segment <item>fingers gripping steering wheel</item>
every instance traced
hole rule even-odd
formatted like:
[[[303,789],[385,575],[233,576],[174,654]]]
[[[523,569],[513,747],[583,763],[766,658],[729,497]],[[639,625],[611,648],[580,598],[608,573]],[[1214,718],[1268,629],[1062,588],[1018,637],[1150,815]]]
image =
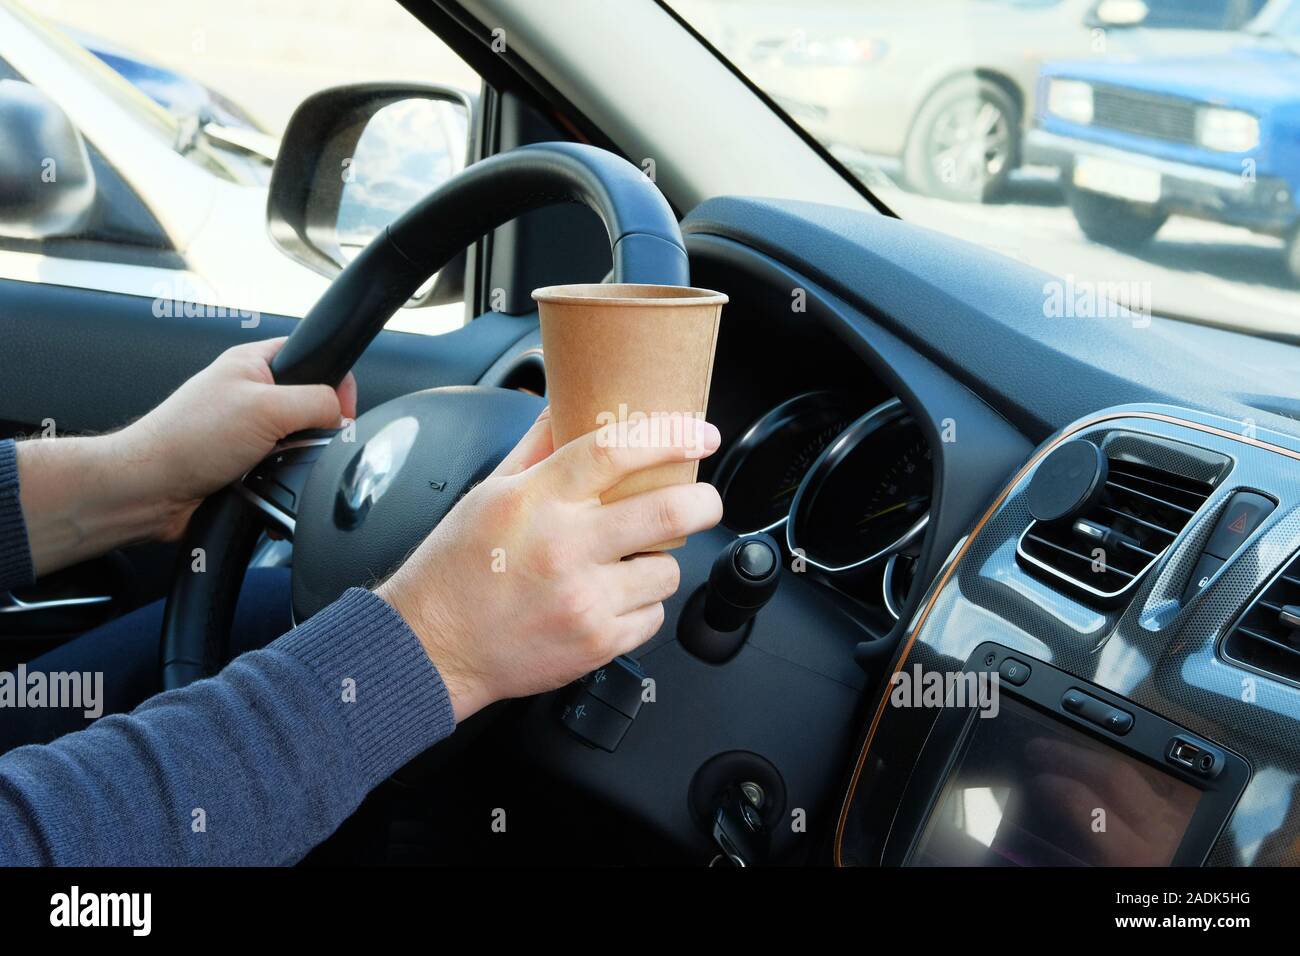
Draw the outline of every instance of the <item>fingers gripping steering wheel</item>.
[[[294,436],[240,482],[210,497],[197,509],[184,535],[177,572],[165,607],[161,647],[162,686],[169,690],[216,673],[230,659],[230,628],[239,591],[254,543],[269,517],[294,535],[293,608],[296,620],[303,620],[353,586],[370,584],[391,572],[472,485],[487,475],[532,423],[543,403],[536,396],[495,388],[451,386],[407,394],[364,413],[346,433]],[[615,282],[689,285],[688,260],[674,213],[660,192],[633,164],[601,149],[569,142],[526,146],[476,163],[427,196],[370,243],[331,285],[291,335],[271,365],[277,384],[338,384],[395,311],[457,253],[489,231],[530,210],[559,202],[579,202],[593,209],[607,226]]]

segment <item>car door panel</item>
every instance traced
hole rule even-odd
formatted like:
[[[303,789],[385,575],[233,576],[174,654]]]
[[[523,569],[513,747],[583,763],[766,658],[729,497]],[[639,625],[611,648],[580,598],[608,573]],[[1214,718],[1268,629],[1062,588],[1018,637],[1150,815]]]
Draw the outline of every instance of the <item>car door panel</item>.
[[[160,403],[178,385],[234,344],[291,333],[297,320],[277,315],[176,315],[174,305],[143,297],[0,279],[0,421],[31,427],[52,420],[56,434],[101,431],[118,427]],[[513,343],[536,328],[536,317],[489,313],[453,332],[438,336],[382,331],[357,365],[360,411],[408,392],[427,387],[475,383]]]

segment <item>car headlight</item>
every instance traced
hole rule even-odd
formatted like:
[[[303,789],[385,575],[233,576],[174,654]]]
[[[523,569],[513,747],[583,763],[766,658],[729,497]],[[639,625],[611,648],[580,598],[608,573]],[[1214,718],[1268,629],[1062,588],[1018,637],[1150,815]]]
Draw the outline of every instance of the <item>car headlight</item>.
[[[1084,81],[1057,79],[1051,79],[1048,86],[1047,107],[1049,112],[1067,121],[1086,125],[1091,123],[1093,118],[1093,87]]]
[[[1259,145],[1259,119],[1250,113],[1237,110],[1206,106],[1198,111],[1197,122],[1197,141],[1204,148],[1227,152],[1247,152]]]
[[[884,58],[890,46],[882,39],[850,37],[846,36],[812,39],[798,36],[784,45],[784,65],[795,67],[855,67],[874,63]]]

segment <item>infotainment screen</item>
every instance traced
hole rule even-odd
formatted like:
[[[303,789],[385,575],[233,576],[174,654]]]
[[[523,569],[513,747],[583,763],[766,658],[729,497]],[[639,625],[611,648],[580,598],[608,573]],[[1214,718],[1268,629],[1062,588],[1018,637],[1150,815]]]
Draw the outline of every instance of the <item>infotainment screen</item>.
[[[1204,792],[1199,789],[1004,694],[996,718],[976,717],[909,859],[911,866],[1164,866],[1172,862]]]

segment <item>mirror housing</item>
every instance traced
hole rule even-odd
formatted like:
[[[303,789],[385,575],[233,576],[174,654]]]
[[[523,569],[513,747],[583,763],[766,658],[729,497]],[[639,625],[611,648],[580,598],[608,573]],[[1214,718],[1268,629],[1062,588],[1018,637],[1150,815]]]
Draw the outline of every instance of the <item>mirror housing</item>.
[[[363,83],[325,89],[307,98],[296,109],[285,130],[271,175],[267,211],[269,234],[276,245],[291,258],[331,279],[340,273],[363,242],[366,228],[377,231],[399,213],[442,183],[435,181],[423,182],[402,176],[398,166],[410,151],[362,143],[368,132],[372,139],[382,132],[374,122],[381,112],[417,100],[465,111],[465,144],[448,142],[447,179],[473,159],[476,101],[470,94],[443,85]],[[463,285],[464,256],[459,257],[460,274],[452,267],[447,267],[413,304],[435,304],[456,299]],[[340,236],[340,213],[350,220],[346,235]],[[372,157],[364,162],[357,159],[359,145]],[[378,176],[371,173],[377,158],[385,163]]]
[[[96,179],[82,135],[59,106],[39,89],[23,81],[0,79],[0,236],[38,241],[82,232],[93,210],[96,198]]]

